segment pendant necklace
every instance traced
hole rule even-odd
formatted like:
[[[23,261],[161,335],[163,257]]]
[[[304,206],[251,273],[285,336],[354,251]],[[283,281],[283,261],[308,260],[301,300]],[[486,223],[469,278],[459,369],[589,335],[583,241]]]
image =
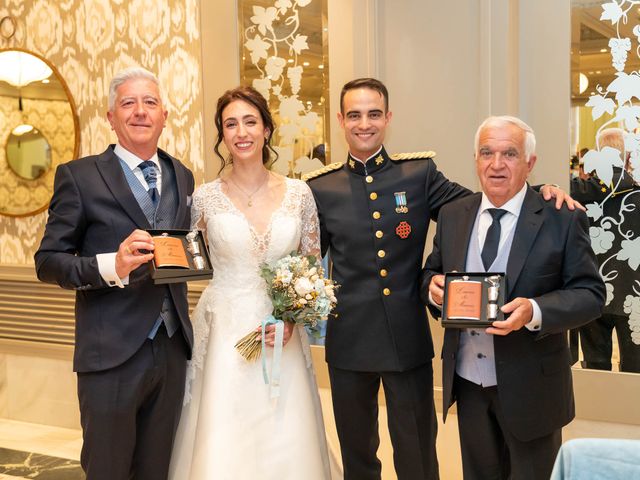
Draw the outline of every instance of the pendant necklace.
[[[258,193],[266,183],[269,177],[269,173],[268,170],[264,179],[260,184],[253,192],[249,194],[234,181],[231,175],[228,178],[241,193],[247,197],[247,206],[252,208],[253,203],[252,199],[254,195]]]

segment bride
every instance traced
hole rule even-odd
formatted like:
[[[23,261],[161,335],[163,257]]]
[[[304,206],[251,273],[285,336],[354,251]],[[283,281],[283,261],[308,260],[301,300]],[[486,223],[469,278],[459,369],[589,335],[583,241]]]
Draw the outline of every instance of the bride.
[[[192,359],[188,366],[184,405],[172,455],[170,478],[176,480],[329,479],[330,475],[324,427],[307,337],[303,328],[285,322],[284,346],[281,361],[280,396],[273,400],[263,378],[261,361],[247,362],[234,348],[236,341],[254,328],[259,336],[261,322],[271,311],[271,303],[266,291],[266,284],[259,274],[259,265],[266,261],[274,261],[294,251],[319,256],[319,231],[317,214],[313,196],[305,183],[272,173],[265,166],[273,150],[270,145],[274,124],[265,99],[252,87],[239,87],[224,93],[218,101],[215,122],[218,132],[215,153],[226,163],[218,148],[224,141],[233,167],[230,173],[198,188],[193,196],[192,225],[206,232],[214,271],[213,278],[203,293],[193,313],[195,342]],[[266,330],[266,344],[273,347],[275,332],[271,324]],[[271,371],[272,348],[267,348],[267,371]]]

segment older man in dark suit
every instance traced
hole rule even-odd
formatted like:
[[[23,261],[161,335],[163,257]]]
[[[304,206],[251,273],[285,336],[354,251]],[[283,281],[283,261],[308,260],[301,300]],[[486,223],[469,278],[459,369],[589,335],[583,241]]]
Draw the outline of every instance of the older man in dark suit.
[[[446,205],[440,211],[433,251],[427,260],[422,282],[422,292],[437,317],[443,300],[444,271],[506,272],[505,321],[496,321],[487,329],[446,329],[443,351],[443,405],[445,414],[453,402],[457,401],[459,430],[465,479],[548,479],[561,441],[561,428],[574,418],[574,407],[570,361],[566,332],[599,316],[604,302],[605,291],[590,244],[587,219],[583,211],[556,210],[526,185],[526,180],[536,161],[534,132],[522,121],[513,117],[489,117],[480,127],[476,135],[476,166],[483,192]]]
[[[108,119],[118,138],[118,144],[109,146],[105,152],[60,165],[57,170],[46,230],[35,259],[38,279],[76,290],[76,342],[74,368],[78,375],[78,391],[84,440],[81,462],[89,480],[166,479],[174,434],[179,418],[184,388],[186,363],[194,337],[189,319],[185,284],[154,285],[147,264],[152,258],[153,241],[146,228],[190,228],[189,200],[194,187],[193,175],[183,164],[156,147],[168,114],[163,107],[157,77],[142,68],[131,68],[116,75],[110,85]]]

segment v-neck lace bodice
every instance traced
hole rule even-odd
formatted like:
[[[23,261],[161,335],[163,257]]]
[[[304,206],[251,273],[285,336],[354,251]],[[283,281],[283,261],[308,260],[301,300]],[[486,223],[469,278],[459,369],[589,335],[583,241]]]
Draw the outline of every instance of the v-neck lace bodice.
[[[192,211],[192,226],[206,230],[214,272],[244,271],[251,270],[256,273],[260,263],[279,259],[292,251],[298,251],[303,254],[319,254],[319,229],[314,200],[309,188],[305,183],[298,180],[286,178],[285,194],[279,207],[273,211],[265,232],[258,232],[244,215],[222,190],[222,183],[219,179],[201,186],[194,193]]]

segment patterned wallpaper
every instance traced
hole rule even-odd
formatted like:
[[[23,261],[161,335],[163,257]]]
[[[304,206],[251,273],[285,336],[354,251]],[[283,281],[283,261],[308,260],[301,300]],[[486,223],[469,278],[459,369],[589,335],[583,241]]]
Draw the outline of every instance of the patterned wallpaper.
[[[121,69],[138,64],[156,73],[160,79],[166,108],[170,111],[167,126],[160,139],[160,147],[184,161],[193,171],[199,184],[204,176],[202,97],[200,50],[199,3],[195,0],[4,0],[0,6],[0,18],[10,14],[17,19],[16,34],[9,40],[0,37],[0,49],[16,47],[32,51],[46,58],[55,65],[67,83],[77,108],[80,126],[80,156],[102,152],[115,138],[106,119],[108,84],[113,75]],[[29,217],[19,218],[0,216],[0,264],[31,264],[46,223],[46,212]]]

